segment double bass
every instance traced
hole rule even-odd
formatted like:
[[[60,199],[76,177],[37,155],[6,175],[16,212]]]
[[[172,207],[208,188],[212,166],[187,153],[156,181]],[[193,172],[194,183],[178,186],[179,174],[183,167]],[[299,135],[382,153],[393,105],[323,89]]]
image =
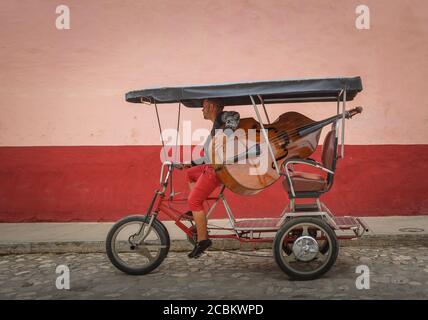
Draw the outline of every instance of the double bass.
[[[272,124],[263,124],[269,142],[265,140],[260,123],[253,118],[245,118],[240,120],[239,125],[232,137],[227,137],[223,134],[216,135],[210,144],[208,156],[219,178],[227,188],[238,194],[247,195],[255,194],[274,183],[280,176],[276,170],[273,159],[274,156],[279,168],[285,160],[292,158],[304,159],[310,156],[315,150],[318,144],[322,128],[342,118],[342,113],[320,121],[315,121],[297,112],[287,112],[279,116]],[[349,119],[354,115],[362,112],[362,107],[357,107],[344,113],[345,118]],[[245,152],[236,152],[236,146],[245,140]],[[228,146],[232,145],[233,153],[226,154]],[[272,152],[268,148],[268,142],[272,146]],[[225,144],[225,139],[230,142]]]

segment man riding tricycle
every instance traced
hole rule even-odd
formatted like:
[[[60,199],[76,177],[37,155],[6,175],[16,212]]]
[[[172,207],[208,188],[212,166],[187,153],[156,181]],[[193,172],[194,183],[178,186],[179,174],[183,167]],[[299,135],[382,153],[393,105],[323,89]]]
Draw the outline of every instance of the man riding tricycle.
[[[127,274],[140,275],[146,274],[158,267],[167,256],[170,246],[169,232],[158,217],[161,213],[176,223],[194,246],[193,250],[188,254],[189,258],[199,258],[212,244],[211,239],[234,239],[243,243],[272,242],[275,261],[290,278],[302,280],[314,279],[325,273],[333,266],[339,251],[338,239],[355,239],[369,229],[362,219],[354,217],[335,217],[319,198],[332,188],[338,159],[344,157],[344,121],[361,112],[361,107],[346,111],[346,102],[352,100],[362,89],[361,79],[356,77],[273,81],[146,89],[127,93],[126,101],[154,105],[162,141],[160,184],[145,214],[123,217],[111,229],[107,237],[106,248],[109,259],[119,269]],[[158,110],[158,104],[178,103],[177,133],[179,131],[181,105],[191,108],[202,108],[204,118],[213,122],[212,129],[203,146],[199,157],[193,157],[189,160],[177,159],[177,141],[171,157],[164,142]],[[278,215],[267,218],[245,219],[236,219],[224,195],[225,188],[246,198],[269,187],[280,179],[290,202]],[[336,115],[320,121],[315,121],[297,112],[285,112],[271,123],[265,106],[271,103],[336,102]],[[219,203],[223,204],[231,227],[207,227],[207,221]],[[184,170],[190,192],[187,197],[182,197],[186,193],[175,192],[172,183],[174,170]],[[237,111],[222,111],[225,106],[237,106],[253,105],[256,118],[241,118]],[[324,138],[321,161],[317,162],[310,157],[317,147],[322,129],[331,126]],[[261,119],[259,105],[263,108],[266,119],[265,124]],[[222,233],[211,234],[214,229]],[[341,143],[339,151],[339,135],[341,135]],[[187,210],[183,210],[183,203],[187,205]],[[209,209],[203,208],[209,203]]]

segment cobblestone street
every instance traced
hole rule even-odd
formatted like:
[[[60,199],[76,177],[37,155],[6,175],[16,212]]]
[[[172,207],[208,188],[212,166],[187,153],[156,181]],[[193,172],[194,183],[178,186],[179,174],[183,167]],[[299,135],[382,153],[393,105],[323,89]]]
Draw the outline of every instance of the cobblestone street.
[[[332,269],[320,279],[306,282],[290,281],[277,265],[272,257],[259,257],[241,255],[255,252],[226,252],[212,251],[197,260],[188,259],[185,252],[170,252],[161,266],[150,274],[143,276],[131,276],[123,274],[111,265],[106,255],[101,253],[85,254],[44,254],[6,255],[0,257],[0,299],[7,299],[347,299],[428,299],[428,247],[414,247],[361,248],[349,247],[341,248],[338,259]],[[55,273],[57,265],[67,265],[70,270],[70,290],[58,290],[55,285],[56,277],[60,275]],[[370,270],[370,290],[357,290],[355,283],[357,276],[356,269],[357,265],[367,265]],[[270,250],[258,250],[257,254],[270,255]]]

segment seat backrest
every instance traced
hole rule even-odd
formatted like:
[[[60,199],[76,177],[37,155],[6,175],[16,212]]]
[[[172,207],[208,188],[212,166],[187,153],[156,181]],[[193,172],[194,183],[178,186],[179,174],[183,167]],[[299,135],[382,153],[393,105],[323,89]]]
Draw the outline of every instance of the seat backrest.
[[[332,171],[335,171],[336,165],[336,154],[337,146],[336,141],[335,132],[336,131],[333,130],[329,131],[325,138],[322,151],[322,163],[324,167]]]

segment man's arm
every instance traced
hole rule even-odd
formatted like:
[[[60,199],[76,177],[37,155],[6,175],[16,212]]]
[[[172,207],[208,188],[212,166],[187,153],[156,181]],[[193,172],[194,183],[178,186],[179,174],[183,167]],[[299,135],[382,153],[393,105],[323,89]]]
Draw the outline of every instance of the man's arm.
[[[206,163],[205,162],[205,158],[203,157],[193,160],[192,159],[190,165],[192,166],[196,166],[202,164]]]

